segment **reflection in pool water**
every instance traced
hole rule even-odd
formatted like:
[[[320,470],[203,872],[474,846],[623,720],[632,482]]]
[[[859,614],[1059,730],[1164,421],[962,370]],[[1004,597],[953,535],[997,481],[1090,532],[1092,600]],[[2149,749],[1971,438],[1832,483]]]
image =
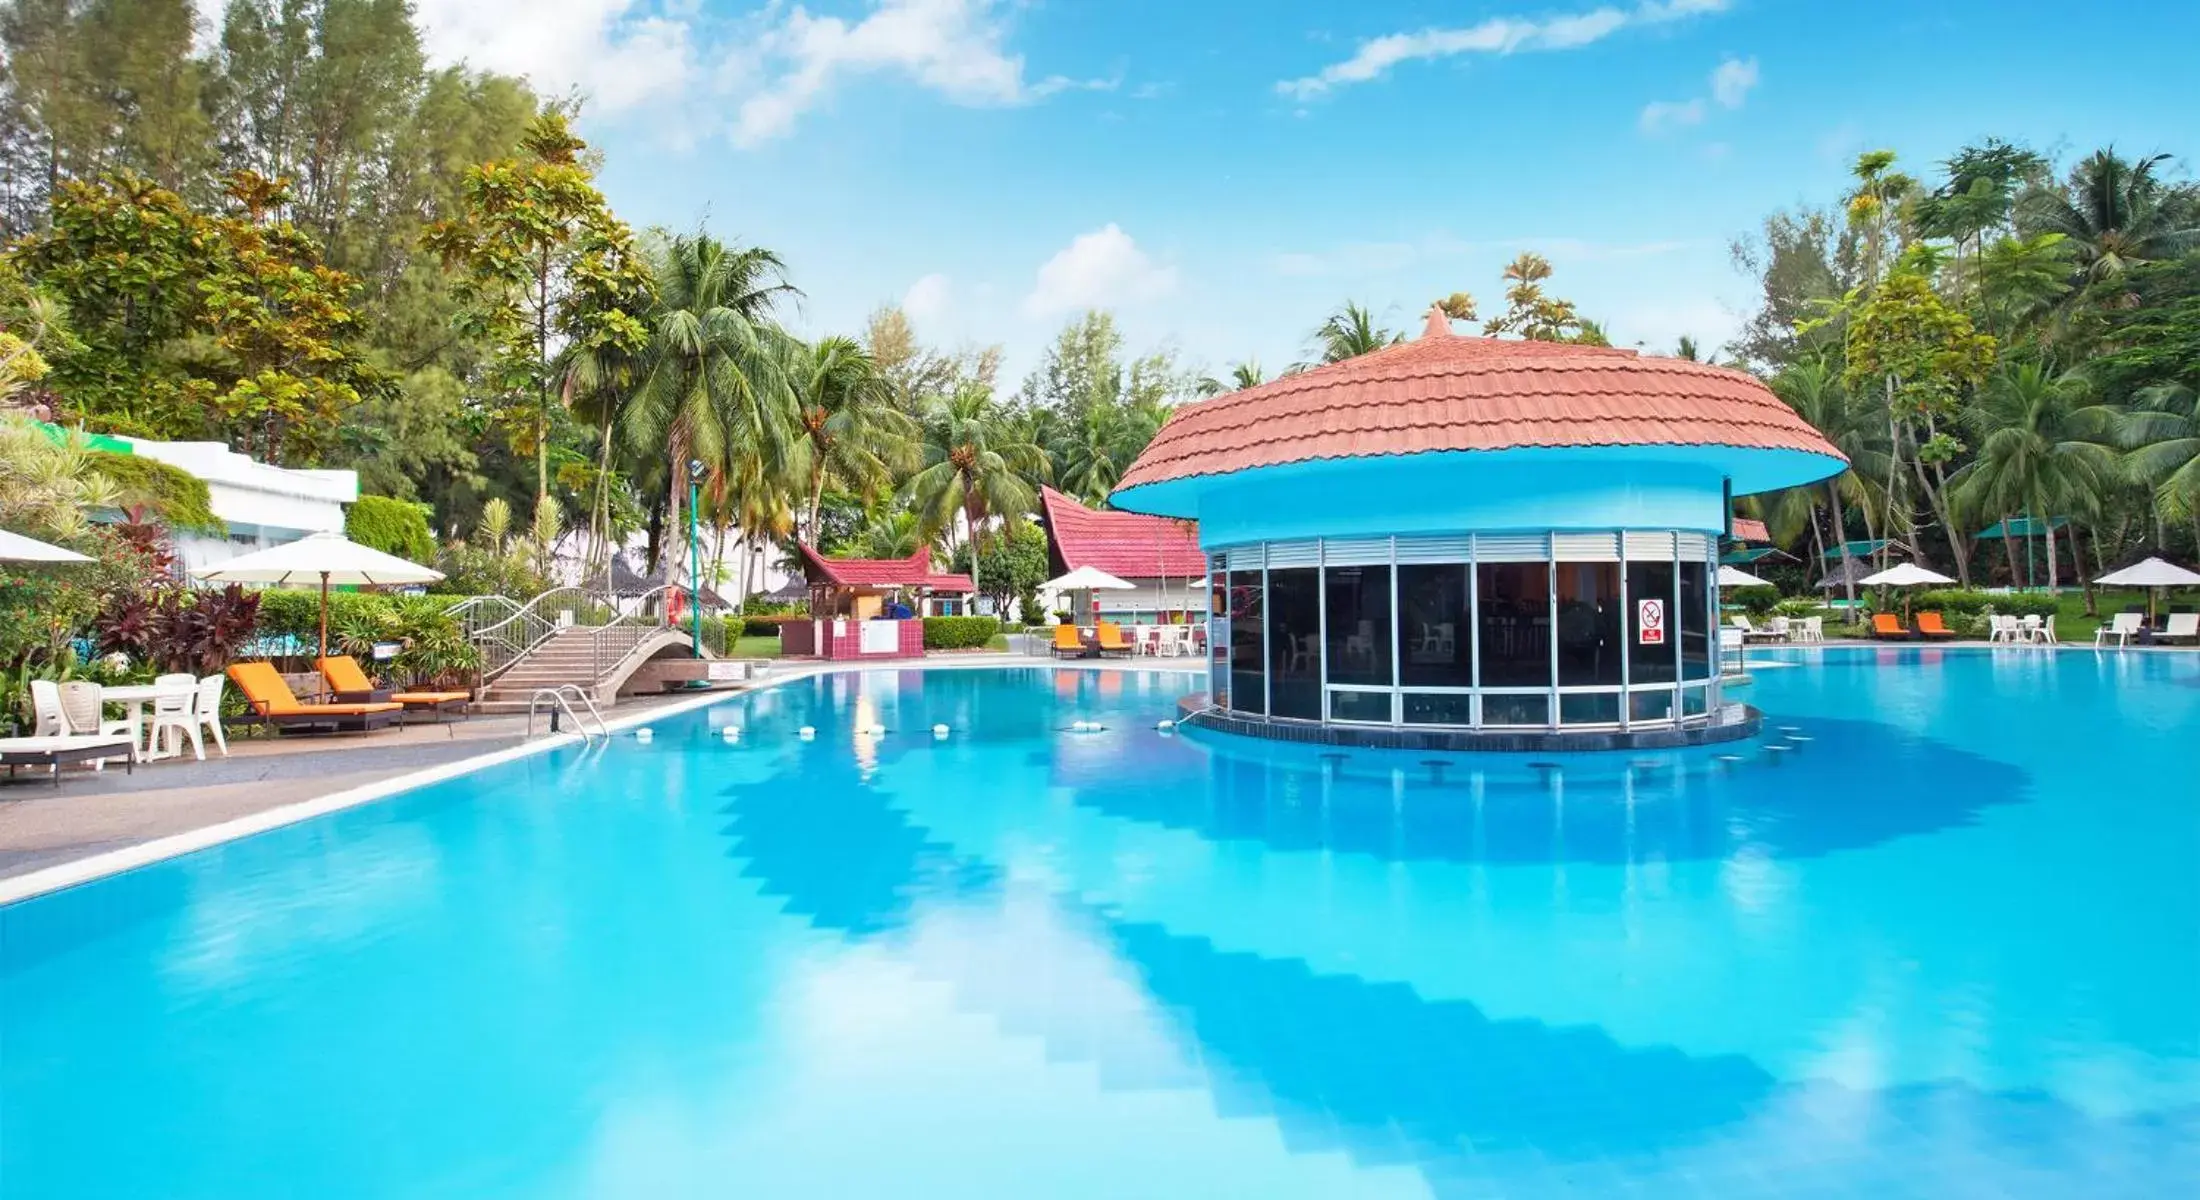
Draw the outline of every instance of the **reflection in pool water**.
[[[729,1178],[760,1195],[1287,1195],[1758,1194],[2175,1194],[2200,1180],[2200,811],[2182,741],[2200,721],[2199,662],[1834,653],[1758,683],[1768,737],[1741,750],[1538,760],[1303,750],[1154,731],[1186,680],[1108,672],[889,672],[792,685],[659,725],[654,743],[557,754],[0,912],[0,1175],[6,1195],[722,1194]],[[131,1155],[101,1153],[114,1128],[132,1130]]]

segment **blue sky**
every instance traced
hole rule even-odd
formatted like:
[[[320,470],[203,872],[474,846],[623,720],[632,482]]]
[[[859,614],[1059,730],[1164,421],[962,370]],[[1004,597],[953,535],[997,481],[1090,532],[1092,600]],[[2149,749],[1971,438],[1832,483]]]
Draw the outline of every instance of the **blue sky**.
[[[601,184],[628,220],[737,237],[781,251],[808,297],[793,323],[806,332],[853,331],[876,304],[903,300],[926,341],[1004,344],[1011,386],[1062,322],[1089,304],[1113,309],[1135,346],[1172,345],[1187,363],[1216,367],[1254,356],[1272,372],[1298,358],[1322,315],[1349,297],[1411,330],[1430,299],[1462,288],[1496,311],[1501,265],[1524,248],[1545,253],[1557,270],[1550,287],[1605,323],[1617,342],[1667,351],[1683,332],[1715,345],[1738,326],[1752,289],[1729,265],[1727,243],[1775,207],[1836,196],[1856,151],[1889,146],[1919,173],[1965,141],[1993,133],[2068,157],[2111,140],[2126,151],[2200,152],[2187,60],[2200,38],[2200,4],[2158,3],[2121,11],[2110,37],[2068,6],[2018,0],[1641,0],[1533,2],[1267,0],[818,0],[800,5],[691,0],[416,0],[433,55],[530,75],[542,88],[585,93],[584,131],[608,156]]]

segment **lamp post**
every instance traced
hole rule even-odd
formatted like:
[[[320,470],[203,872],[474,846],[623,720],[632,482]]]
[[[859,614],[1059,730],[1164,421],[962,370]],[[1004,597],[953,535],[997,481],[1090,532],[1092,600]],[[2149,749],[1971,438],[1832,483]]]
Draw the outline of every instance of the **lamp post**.
[[[706,466],[700,459],[692,459],[687,463],[690,482],[689,508],[690,576],[690,594],[692,630],[692,653],[697,660],[703,657],[701,632],[699,517],[699,489]]]

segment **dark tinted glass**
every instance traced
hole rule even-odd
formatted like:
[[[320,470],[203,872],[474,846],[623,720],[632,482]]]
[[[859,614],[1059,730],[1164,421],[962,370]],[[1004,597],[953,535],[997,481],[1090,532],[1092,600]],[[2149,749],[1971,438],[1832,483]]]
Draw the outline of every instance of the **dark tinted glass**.
[[[1624,651],[1624,630],[1619,596],[1620,566],[1617,562],[1562,562],[1557,565],[1558,598],[1559,686],[1618,685],[1621,681],[1620,657]]]
[[[1389,724],[1392,719],[1391,707],[1392,699],[1389,692],[1358,692],[1341,690],[1330,692],[1330,718],[1339,721]]]
[[[1684,678],[1708,678],[1712,673],[1712,648],[1709,626],[1709,568],[1704,562],[1683,562],[1680,567],[1681,595],[1679,621]]]
[[[1270,716],[1314,720],[1321,719],[1320,571],[1312,567],[1269,570],[1266,603],[1268,630]]]
[[[1547,694],[1513,695],[1486,695],[1482,697],[1484,726],[1549,726],[1549,698]]]
[[[1391,683],[1390,610],[1390,568],[1386,566],[1326,567],[1328,679],[1331,683],[1385,685]],[[1388,722],[1387,710],[1381,719]]]
[[[1401,682],[1410,686],[1472,687],[1472,623],[1468,611],[1467,568],[1462,564],[1409,564],[1398,567],[1400,619],[1397,634]]]
[[[1487,563],[1478,565],[1478,629],[1482,687],[1547,686],[1551,683],[1548,564],[1538,562],[1519,563]]]
[[[1403,697],[1404,723],[1466,726],[1472,724],[1472,699],[1468,694],[1446,693],[1408,693]]]
[[[1674,570],[1671,562],[1630,562],[1627,566],[1629,604],[1625,616],[1631,685],[1673,682],[1676,678],[1677,646],[1674,634]],[[1647,635],[1641,617],[1646,613],[1646,601],[1655,603],[1649,611],[1654,618]]]
[[[1229,574],[1229,648],[1231,709],[1257,714],[1264,712],[1263,643],[1264,622],[1260,572],[1234,571]]]

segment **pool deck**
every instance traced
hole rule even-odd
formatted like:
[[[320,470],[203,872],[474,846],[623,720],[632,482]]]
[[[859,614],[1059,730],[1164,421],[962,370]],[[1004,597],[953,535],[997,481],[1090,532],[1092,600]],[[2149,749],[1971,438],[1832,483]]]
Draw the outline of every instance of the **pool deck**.
[[[232,737],[226,759],[210,749],[204,763],[186,756],[145,763],[128,773],[118,763],[96,773],[87,767],[63,768],[58,788],[47,773],[23,769],[11,783],[0,775],[0,902],[81,881],[65,869],[83,863],[85,879],[328,811],[571,740],[566,737],[526,736],[526,716],[484,716],[438,724],[424,723],[369,733],[282,737]],[[616,729],[731,695],[836,671],[894,669],[920,663],[787,663],[750,687],[709,694],[630,697],[604,715]],[[1197,670],[1202,659],[1108,659],[1056,663],[1022,654],[940,654],[923,660],[922,669],[1052,665],[1067,669]],[[113,863],[104,869],[88,869],[101,859]],[[26,879],[37,873],[51,883]]]

